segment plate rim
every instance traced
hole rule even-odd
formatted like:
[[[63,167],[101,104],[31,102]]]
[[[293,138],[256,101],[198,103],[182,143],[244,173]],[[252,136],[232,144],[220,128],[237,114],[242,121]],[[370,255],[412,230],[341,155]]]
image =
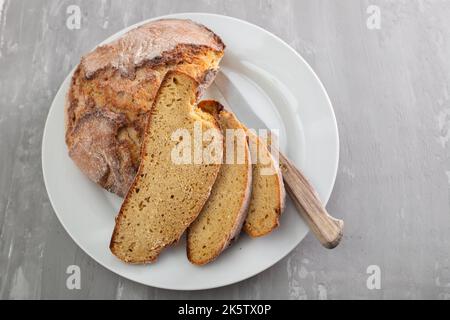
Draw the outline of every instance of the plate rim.
[[[337,177],[340,157],[340,139],[337,121],[332,102],[324,85],[314,70],[310,65],[299,53],[280,37],[258,25],[239,18],[221,14],[214,13],[194,12],[180,12],[176,13],[163,15],[143,20],[126,27],[112,34],[95,46],[91,51],[97,47],[111,41],[110,39],[114,37],[118,34],[123,34],[143,24],[160,19],[175,18],[180,18],[184,16],[205,16],[228,19],[236,22],[245,24],[251,27],[255,28],[271,37],[280,43],[299,59],[300,59],[312,75],[319,86],[326,99],[328,112],[330,112],[333,127],[335,144],[336,148],[332,182],[329,187],[329,189],[322,200],[325,206],[326,206],[333,192]],[[64,229],[79,248],[93,260],[104,268],[119,276],[134,282],[150,287],[176,291],[195,291],[212,289],[229,286],[249,279],[271,268],[276,264],[285,258],[301,243],[309,232],[309,229],[301,240],[287,250],[286,254],[281,257],[269,265],[264,269],[242,278],[238,280],[233,280],[225,284],[204,285],[199,287],[178,289],[161,285],[152,285],[133,279],[126,275],[120,274],[101,262],[88,251],[72,234],[61,218],[54,205],[54,201],[51,194],[48,189],[47,174],[46,175],[44,149],[46,149],[48,132],[48,125],[50,116],[55,98],[59,95],[63,84],[69,76],[73,73],[77,66],[75,66],[62,81],[53,99],[47,114],[42,137],[41,150],[41,164],[44,183],[46,191],[54,212]],[[196,20],[193,17],[189,19]],[[64,97],[67,94],[63,93]]]

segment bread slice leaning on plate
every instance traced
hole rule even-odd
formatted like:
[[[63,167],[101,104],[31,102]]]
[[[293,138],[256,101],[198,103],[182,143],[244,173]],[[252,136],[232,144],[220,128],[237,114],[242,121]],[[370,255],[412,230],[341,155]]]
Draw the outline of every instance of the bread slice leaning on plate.
[[[252,165],[245,131],[242,125],[232,113],[225,111],[217,101],[203,101],[199,103],[199,108],[212,114],[220,125],[226,140],[224,148],[224,161],[209,198],[197,219],[188,229],[187,236],[187,255],[190,262],[197,265],[203,265],[214,260],[238,237],[247,214],[251,194],[252,180]]]
[[[243,230],[252,237],[260,237],[268,234],[274,230],[279,224],[279,220],[285,206],[285,197],[286,195],[281,171],[278,162],[274,159],[265,142],[260,139],[257,135],[250,130],[247,130],[253,166],[253,184],[250,205],[247,217],[244,224]]]
[[[110,245],[111,252],[121,260],[128,263],[146,263],[154,261],[164,248],[178,241],[186,229],[198,216],[209,196],[221,166],[220,162],[214,163],[193,162],[181,163],[174,161],[173,152],[183,140],[173,139],[173,134],[179,130],[185,130],[193,138],[195,126],[201,124],[202,133],[211,129],[218,133],[211,139],[218,139],[217,143],[222,146],[223,140],[219,125],[214,116],[195,107],[196,95],[199,85],[194,79],[185,74],[177,72],[169,72],[164,79],[158,93],[146,130],[141,149],[141,162],[136,177],[128,191],[117,218]]]

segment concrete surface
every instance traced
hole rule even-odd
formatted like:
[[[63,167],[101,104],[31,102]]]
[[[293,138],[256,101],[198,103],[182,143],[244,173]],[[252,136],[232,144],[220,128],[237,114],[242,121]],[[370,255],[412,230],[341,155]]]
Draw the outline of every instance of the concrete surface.
[[[272,298],[277,299],[427,298],[450,299],[450,88],[450,1],[330,1],[323,0],[173,1],[43,1],[0,0],[0,298],[151,299],[229,298],[236,299]],[[337,250],[327,251],[310,235],[286,258],[270,269],[246,281],[220,289],[197,292],[175,292],[146,287],[121,278],[94,262],[74,243],[59,223],[48,200],[41,173],[41,141],[46,116],[57,89],[70,70],[78,63],[80,56],[108,36],[125,27],[145,19],[174,12],[212,12],[238,17],[259,25],[284,39],[308,61],[322,80],[334,105],[340,131],[341,147],[340,167],[335,188],[328,206],[329,211],[346,220],[345,239]],[[82,290],[68,290],[66,268],[70,265],[79,265],[82,272]],[[71,5],[79,5],[82,15],[80,30],[70,30],[66,25],[67,9]],[[381,270],[381,289],[368,290],[367,283],[373,264]],[[380,29],[367,28],[367,20],[378,7],[380,11]]]

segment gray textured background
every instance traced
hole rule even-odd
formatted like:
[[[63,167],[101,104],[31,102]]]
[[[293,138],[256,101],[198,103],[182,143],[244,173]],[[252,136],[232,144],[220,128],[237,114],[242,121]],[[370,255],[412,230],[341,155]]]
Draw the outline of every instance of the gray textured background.
[[[123,298],[177,298],[234,298],[314,299],[323,298],[450,298],[450,211],[449,200],[450,178],[450,1],[315,1],[264,1],[181,1],[38,1],[0,0],[0,298]],[[100,266],[75,245],[58,221],[48,200],[41,173],[41,141],[46,116],[58,87],[82,54],[113,33],[141,20],[165,14],[186,11],[213,12],[242,18],[263,27],[279,36],[296,49],[310,63],[325,85],[335,108],[341,139],[340,167],[335,188],[328,206],[329,211],[346,220],[346,234],[341,246],[332,251],[323,250],[311,234],[286,258],[270,269],[249,280],[224,288],[199,292],[174,292],[146,287],[121,278]],[[81,30],[66,29],[66,7],[71,4],[80,5],[83,16]],[[82,289],[70,291],[65,286],[67,265],[80,265],[82,273]],[[368,290],[366,268],[371,264],[379,265],[382,272],[382,290]],[[368,30],[366,9],[370,3],[381,8],[381,30]]]

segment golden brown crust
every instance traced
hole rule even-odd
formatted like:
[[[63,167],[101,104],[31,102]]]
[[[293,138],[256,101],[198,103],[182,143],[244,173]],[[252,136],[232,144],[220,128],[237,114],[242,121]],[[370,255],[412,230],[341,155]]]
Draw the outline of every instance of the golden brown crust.
[[[208,48],[221,53],[225,47],[221,39],[210,30],[204,26],[190,20],[172,19],[163,19],[145,24],[130,31],[123,37],[111,43],[98,48],[84,57],[81,62],[87,78],[92,78],[99,72],[105,69],[112,68],[118,70],[123,77],[133,78],[137,68],[150,64],[154,66],[177,60],[185,54],[185,50],[179,46],[189,47],[188,51],[202,50],[202,48]]]
[[[126,120],[124,115],[111,112],[107,110],[95,110],[85,115],[82,119],[79,120],[73,130],[74,134],[74,138],[72,142],[72,147],[69,152],[70,157],[77,160],[76,163],[81,170],[93,181],[97,181],[106,188],[116,193],[122,194],[127,190],[118,190],[116,186],[126,186],[130,185],[131,181],[123,180],[131,177],[134,173],[133,163],[127,151],[130,147],[126,140],[119,143],[114,139],[114,133],[124,124]],[[87,131],[91,134],[84,135]]]
[[[89,178],[108,190],[124,197],[140,163],[139,151],[149,113],[161,82],[167,72],[172,70],[186,73],[200,83],[198,95],[213,81],[225,47],[220,38],[207,28],[189,20],[170,19],[154,21],[133,30],[110,44],[100,47],[83,57],[72,78],[71,86],[66,98],[66,142],[72,159]],[[90,144],[82,141],[97,133],[88,130],[95,130],[96,116],[100,126],[105,118],[113,118],[110,113],[116,114],[120,120],[109,126],[108,137],[104,136],[108,143]],[[81,143],[85,149],[75,148],[75,142]],[[79,124],[88,121],[92,124],[88,127]],[[108,156],[99,161],[98,154]]]

